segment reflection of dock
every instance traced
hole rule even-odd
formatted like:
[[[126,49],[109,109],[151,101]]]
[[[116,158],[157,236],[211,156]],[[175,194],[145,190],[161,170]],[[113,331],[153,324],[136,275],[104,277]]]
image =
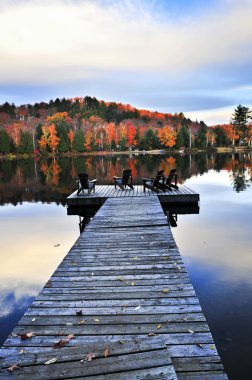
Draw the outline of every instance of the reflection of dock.
[[[100,380],[107,379],[125,380],[140,379],[227,379],[207,324],[174,240],[157,196],[144,197],[124,197],[108,199],[88,225],[39,295],[25,314],[11,336],[6,340],[2,354],[6,357],[1,376],[10,378],[6,368],[17,363],[21,369],[13,371],[12,378],[42,379],[76,378]],[[28,337],[27,332],[35,335]]]
[[[126,190],[122,190],[119,188],[115,189],[115,187],[111,185],[98,185],[94,194],[92,191],[89,195],[82,193],[81,192],[78,196],[76,191],[70,195],[67,199],[67,204],[70,206],[98,206],[103,204],[107,198],[140,197],[150,197],[158,195],[159,199],[162,204],[198,204],[199,199],[199,195],[189,188],[183,185],[179,185],[178,190],[174,189],[171,191],[168,190],[164,192],[159,190],[158,194],[146,188],[146,192],[143,191],[143,186],[138,185],[134,186],[134,190],[127,188]]]

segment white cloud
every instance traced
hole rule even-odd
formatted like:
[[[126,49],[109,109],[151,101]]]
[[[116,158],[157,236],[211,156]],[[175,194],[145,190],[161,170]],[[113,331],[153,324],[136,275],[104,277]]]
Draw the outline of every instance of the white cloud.
[[[232,63],[249,60],[251,51],[248,47],[252,40],[252,25],[251,21],[252,7],[251,2],[241,2],[222,10],[220,14],[208,13],[202,19],[176,23],[167,17],[161,20],[151,14],[150,9],[130,1],[122,1],[119,6],[112,2],[105,3],[94,1],[63,1],[49,0],[42,1],[30,1],[12,2],[9,6],[7,1],[2,6],[0,17],[1,48],[0,55],[0,83],[47,83],[86,79],[96,75],[97,70],[126,70],[152,74],[156,71],[179,76],[186,72],[207,66]]]

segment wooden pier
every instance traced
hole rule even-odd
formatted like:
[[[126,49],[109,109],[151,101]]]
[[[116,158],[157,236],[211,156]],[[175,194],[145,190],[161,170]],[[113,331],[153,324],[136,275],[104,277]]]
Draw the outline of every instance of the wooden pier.
[[[162,204],[198,204],[199,200],[199,194],[195,193],[193,190],[188,187],[180,184],[178,189],[167,190],[156,193],[146,188],[146,192],[143,191],[143,186],[138,185],[134,185],[133,191],[129,188],[122,190],[118,186],[116,190],[115,187],[111,185],[100,185],[96,187],[95,193],[91,192],[88,196],[86,193],[80,193],[78,196],[76,191],[67,198],[67,203],[69,207],[76,206],[100,206],[104,203],[106,199],[111,198],[121,198],[128,197],[126,198],[137,197],[154,197],[158,196],[159,199]]]
[[[116,197],[107,199],[83,232],[5,343],[1,353],[5,359],[0,378],[13,379],[62,379],[113,380],[155,379],[186,380],[222,380],[227,379],[207,324],[171,232],[170,228],[157,196],[147,196],[141,197]],[[15,363],[19,367],[11,373],[7,370]]]

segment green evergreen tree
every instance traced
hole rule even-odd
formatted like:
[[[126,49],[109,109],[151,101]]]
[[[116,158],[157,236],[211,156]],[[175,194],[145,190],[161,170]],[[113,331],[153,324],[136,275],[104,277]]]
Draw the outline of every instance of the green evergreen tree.
[[[246,135],[248,123],[249,118],[250,118],[249,114],[250,112],[249,108],[241,105],[238,105],[234,111],[234,113],[232,116],[232,122],[235,126],[237,133],[240,137],[239,142],[239,144],[244,142]]]
[[[33,152],[33,143],[32,136],[29,132],[23,131],[21,131],[21,139],[20,144],[18,148],[18,153],[26,153],[28,154]]]
[[[85,150],[85,145],[84,147],[85,139],[83,130],[77,130],[74,137],[73,145],[73,149],[78,152],[84,152]]]
[[[206,148],[207,140],[206,134],[207,132],[207,127],[204,122],[201,121],[200,123],[200,127],[198,133],[196,137],[195,142],[196,147],[202,149]]]
[[[11,145],[8,134],[6,133],[5,129],[1,129],[0,132],[0,154],[5,154],[10,153],[11,147]]]

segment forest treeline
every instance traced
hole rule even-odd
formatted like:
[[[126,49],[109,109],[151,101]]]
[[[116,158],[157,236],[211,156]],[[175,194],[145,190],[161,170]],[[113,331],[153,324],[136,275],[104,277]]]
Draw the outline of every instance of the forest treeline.
[[[137,109],[129,105],[124,105],[120,103],[99,101],[94,97],[87,96],[83,98],[59,99],[27,105],[16,106],[7,102],[0,106],[0,154],[38,154],[79,153],[97,151],[110,151],[167,149],[193,148],[204,149],[219,146],[252,145],[252,128],[250,114],[250,110],[246,107],[239,105],[235,110],[230,124],[207,127],[203,121],[194,122],[185,117],[183,113],[175,114],[163,113]]]

